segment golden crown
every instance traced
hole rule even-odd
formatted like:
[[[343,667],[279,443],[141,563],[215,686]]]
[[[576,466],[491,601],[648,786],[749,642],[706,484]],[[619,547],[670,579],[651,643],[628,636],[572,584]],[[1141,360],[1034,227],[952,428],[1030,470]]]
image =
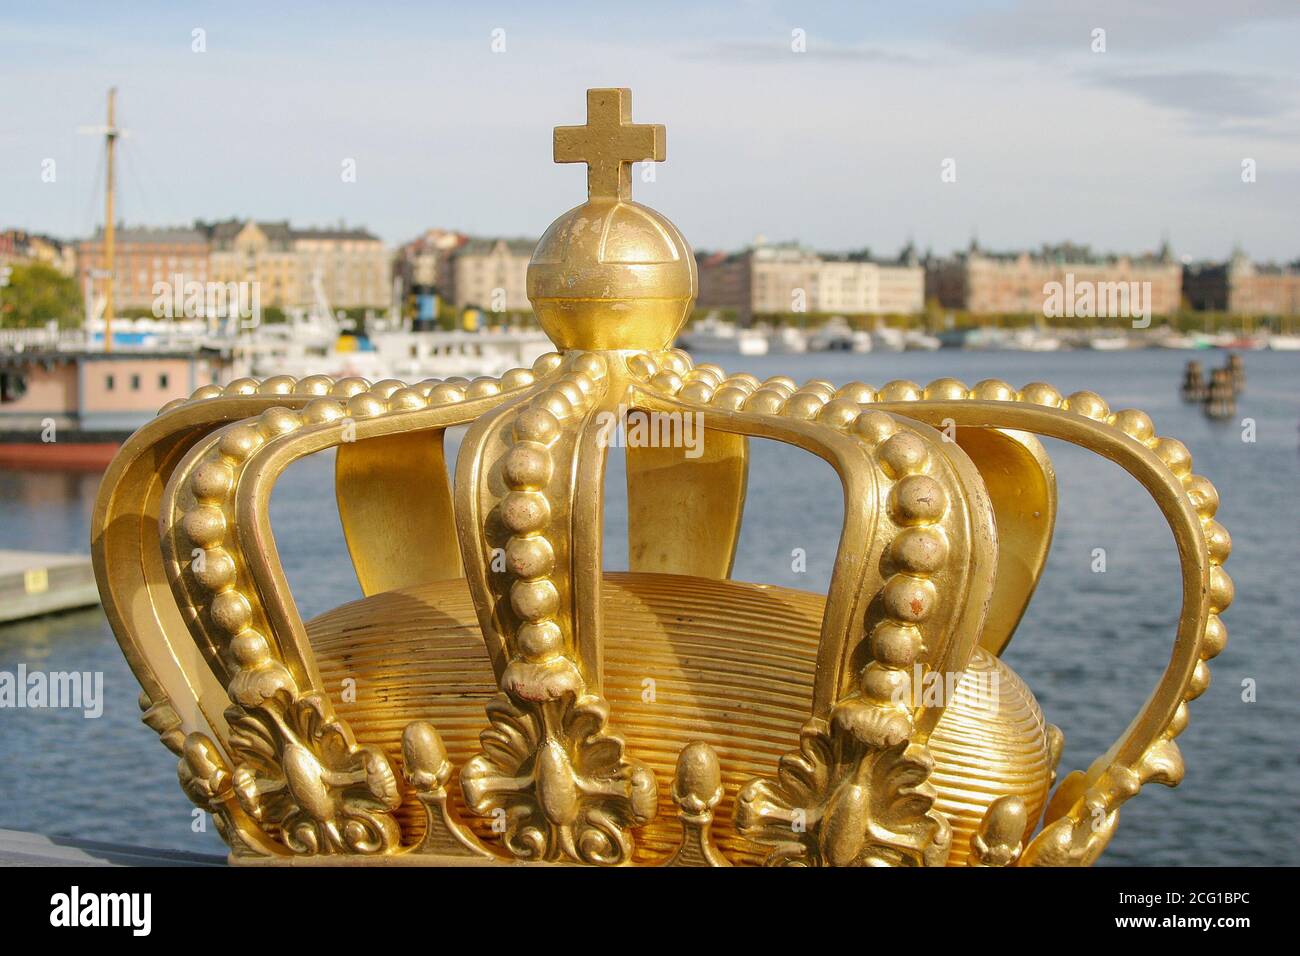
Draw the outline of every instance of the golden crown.
[[[562,215],[537,244],[527,284],[540,323],[560,350],[495,379],[404,382],[275,377],[201,388],[134,434],[108,470],[94,514],[93,556],[105,610],[142,688],[144,720],[178,756],[183,791],[214,817],[235,862],[438,864],[538,862],[658,865],[1089,865],[1112,838],[1120,805],[1151,780],[1174,786],[1184,773],[1175,742],[1227,636],[1219,616],[1231,600],[1228,533],[1214,519],[1218,497],[1179,441],[1158,436],[1142,411],[1112,411],[1097,394],[999,382],[865,385],[732,375],[669,348],[697,293],[695,257],[669,220],[630,199],[631,162],[664,159],[663,127],[631,124],[628,90],[589,90],[586,125],[555,130],[555,161],[588,164],[589,201]],[[1056,506],[1053,468],[1035,434],[1083,446],[1121,465],[1150,492],[1173,531],[1182,566],[1182,611],[1169,665],[1141,711],[1106,754],[1053,787],[1063,738],[1000,656],[1031,597],[1049,548]],[[750,436],[792,444],[830,463],[843,482],[844,525],[826,595],[730,580],[745,497]],[[292,601],[268,518],[275,480],[298,458],[335,449],[338,512],[364,597],[304,623]],[[705,431],[699,457],[654,444],[626,448],[630,572],[603,572],[603,483],[610,416],[632,415],[697,416]],[[449,480],[443,436],[451,426],[469,426]],[[951,684],[946,694],[926,693],[936,677]],[[371,693],[342,694],[347,678]]]

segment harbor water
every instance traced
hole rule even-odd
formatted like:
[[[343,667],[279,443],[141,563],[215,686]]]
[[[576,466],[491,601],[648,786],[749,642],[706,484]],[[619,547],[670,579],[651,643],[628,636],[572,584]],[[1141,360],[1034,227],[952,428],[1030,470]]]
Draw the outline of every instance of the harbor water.
[[[1236,584],[1236,600],[1225,616],[1229,646],[1212,664],[1213,683],[1190,707],[1190,725],[1179,739],[1188,770],[1180,788],[1151,785],[1122,809],[1120,827],[1101,863],[1112,865],[1296,864],[1300,817],[1299,729],[1300,513],[1296,505],[1300,411],[1300,353],[1251,353],[1246,356],[1247,383],[1234,417],[1214,422],[1178,397],[1182,368],[1190,353],[1170,351],[1016,353],[935,352],[698,357],[737,371],[880,384],[899,377],[925,382],[940,377],[1050,382],[1064,393],[1085,388],[1100,392],[1114,408],[1137,407],[1150,413],[1160,434],[1181,439],[1222,496],[1219,518],[1234,538],[1227,569]],[[1044,577],[1005,657],[1035,692],[1047,718],[1066,733],[1062,772],[1086,766],[1120,735],[1156,683],[1170,655],[1181,594],[1172,536],[1146,492],[1114,465],[1079,449],[1047,441],[1058,475],[1060,506],[1053,549]],[[0,827],[169,849],[216,852],[222,847],[210,824],[203,830],[176,782],[176,760],[139,721],[138,688],[101,613],[93,608],[0,627],[0,670],[103,672],[103,716],[86,719],[79,710],[0,709]],[[842,491],[829,465],[793,449],[760,440],[753,443],[746,517],[734,577],[812,590],[826,589],[842,520]],[[326,454],[299,462],[286,473],[272,499],[272,521],[291,585],[305,619],[359,595],[332,500],[333,460]],[[0,548],[85,552],[98,474],[0,471]],[[612,453],[608,476],[606,568],[626,568],[622,460]],[[1223,352],[1198,353],[1207,366],[1223,363]]]

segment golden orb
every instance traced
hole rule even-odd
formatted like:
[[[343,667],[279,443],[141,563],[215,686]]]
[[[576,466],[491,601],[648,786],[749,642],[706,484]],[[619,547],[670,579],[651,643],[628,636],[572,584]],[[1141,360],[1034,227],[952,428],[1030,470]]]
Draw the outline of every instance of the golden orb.
[[[687,317],[699,285],[694,254],[679,230],[666,217],[638,203],[597,198],[565,213],[548,228],[535,249],[527,272],[527,291],[541,325],[559,349],[662,349],[671,342]]]

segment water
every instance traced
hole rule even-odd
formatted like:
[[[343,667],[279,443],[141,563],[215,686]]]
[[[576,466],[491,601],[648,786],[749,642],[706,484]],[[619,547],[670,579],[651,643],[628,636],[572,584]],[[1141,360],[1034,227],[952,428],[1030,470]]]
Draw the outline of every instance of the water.
[[[708,358],[730,369],[881,384],[891,378],[930,379],[951,374],[971,383],[987,377],[1051,382],[1064,393],[1086,387],[1102,393],[1114,408],[1137,407],[1151,413],[1160,434],[1180,438],[1222,495],[1219,517],[1235,539],[1227,568],[1237,585],[1236,602],[1226,614],[1229,648],[1212,663],[1213,683],[1191,706],[1191,725],[1178,741],[1186,759],[1187,777],[1175,791],[1153,784],[1123,808],[1119,830],[1102,861],[1114,865],[1296,864],[1300,763],[1295,742],[1300,710],[1293,684],[1300,673],[1295,629],[1300,613],[1297,489],[1300,356],[1265,352],[1246,356],[1248,384],[1232,424],[1213,424],[1176,396],[1186,352],[942,353]],[[1087,766],[1127,726],[1168,661],[1180,596],[1172,536],[1144,491],[1116,466],[1069,446],[1048,442],[1059,477],[1060,507],[1051,559],[1033,601],[1005,657],[1033,688],[1048,718],[1066,732],[1063,771]],[[175,783],[175,760],[138,721],[137,688],[99,611],[93,609],[0,628],[0,669],[103,670],[106,699],[102,719],[84,719],[78,711],[0,710],[0,827],[212,853],[221,848],[214,833],[192,833],[192,808]],[[810,589],[826,588],[842,518],[839,482],[824,462],[769,442],[754,442],[745,527],[735,577]],[[332,459],[322,455],[291,467],[273,496],[272,516],[289,580],[305,618],[359,595],[331,502]],[[0,548],[85,551],[97,476],[0,472]],[[606,566],[626,568],[622,461],[613,455],[608,482]],[[807,573],[791,571],[792,549],[807,550]],[[1091,572],[1094,548],[1106,549],[1107,572]],[[1243,443],[1240,419],[1254,419],[1257,441]],[[1243,702],[1244,681],[1255,681],[1257,701]]]

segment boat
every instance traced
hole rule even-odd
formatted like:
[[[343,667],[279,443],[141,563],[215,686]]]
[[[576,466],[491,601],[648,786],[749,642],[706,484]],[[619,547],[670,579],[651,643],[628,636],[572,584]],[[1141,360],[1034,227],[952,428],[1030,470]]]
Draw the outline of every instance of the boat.
[[[935,351],[945,345],[945,339],[918,329],[901,329],[878,322],[869,334],[872,349],[887,352],[918,351]],[[950,335],[947,340],[953,341]]]
[[[790,326],[778,326],[767,332],[766,336],[769,352],[775,354],[802,354],[808,350],[808,344],[807,337],[801,328]]]
[[[716,312],[711,312],[679,335],[678,341],[687,351],[722,354],[761,355],[768,353],[769,343],[767,335],[759,329],[739,327],[736,323],[723,320]]]
[[[201,385],[226,383],[230,378],[230,356],[212,348],[158,348],[80,349],[67,346],[0,351],[0,467],[103,470],[128,436],[155,416],[159,408],[173,400],[185,397]]]
[[[1121,333],[1102,333],[1089,336],[1086,343],[1090,349],[1098,351],[1120,351],[1132,348],[1133,344],[1127,336]]]
[[[1265,337],[1259,336],[1241,335],[1243,336],[1225,336],[1216,342],[1217,348],[1244,351],[1255,351],[1264,349],[1268,347],[1268,342]]]
[[[1184,350],[1200,350],[1212,348],[1215,344],[1212,336],[1199,332],[1181,333],[1170,330],[1151,335],[1146,341],[1149,346],[1157,348]]]
[[[1008,330],[999,327],[987,326],[946,330],[939,335],[942,346],[960,348],[964,350],[979,351],[995,350],[1005,348],[1010,336]]]
[[[409,326],[354,333],[315,317],[229,334],[200,322],[161,322],[141,333],[140,328],[110,329],[112,348],[106,348],[102,322],[83,329],[6,330],[0,338],[0,466],[31,468],[103,469],[126,438],[156,415],[159,408],[208,384],[224,385],[237,378],[288,375],[299,378],[314,374],[416,382],[432,378],[499,376],[510,368],[527,367],[553,346],[540,330],[454,331],[414,331]]]
[[[1003,347],[1009,350],[1031,352],[1048,352],[1061,350],[1062,342],[1060,338],[1042,329],[1034,327],[1016,329],[1003,341]]]
[[[878,322],[870,333],[873,350],[888,352],[900,352],[906,349],[906,339],[902,330]]]
[[[335,378],[360,377],[373,382],[388,379],[416,382],[428,379],[498,377],[511,368],[528,367],[552,347],[541,329],[486,329],[474,332],[464,331],[418,330],[410,321],[377,321],[365,330],[348,328],[325,312],[314,311],[307,316],[297,315],[284,324],[266,325],[239,334],[230,344],[237,376],[267,377],[273,375],[288,375],[298,378],[321,373]]]
[[[1267,349],[1277,351],[1300,351],[1300,335],[1288,334],[1272,334],[1267,339]]]
[[[826,321],[809,336],[807,342],[807,350],[816,352],[829,351],[846,351],[858,353],[866,353],[872,350],[871,334],[863,330],[854,330],[843,316],[834,316]]]
[[[904,349],[908,351],[935,351],[942,347],[942,343],[939,338],[920,330],[909,329],[904,331]]]

